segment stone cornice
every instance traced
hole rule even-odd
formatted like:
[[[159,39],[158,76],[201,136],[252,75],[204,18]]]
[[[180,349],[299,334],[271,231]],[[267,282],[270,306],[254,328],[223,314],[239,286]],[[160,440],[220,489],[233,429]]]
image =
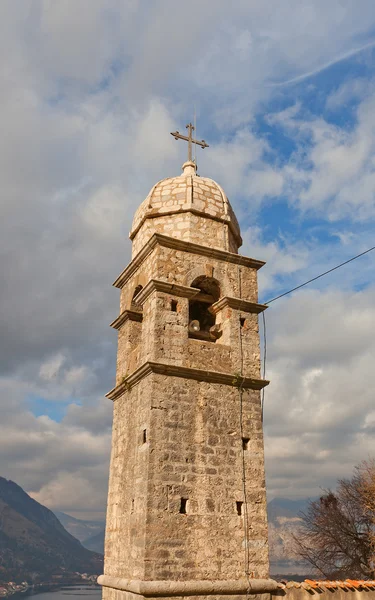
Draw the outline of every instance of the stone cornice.
[[[195,296],[201,292],[201,290],[197,288],[170,283],[162,280],[151,279],[148,283],[139,293],[134,300],[137,304],[142,305],[150,295],[152,293],[155,291],[166,293],[176,296],[187,298],[191,298]]]
[[[219,260],[223,262],[228,262],[251,268],[259,269],[266,264],[264,261],[260,261],[249,257],[202,245],[159,234],[155,234],[160,245],[177,250],[185,251],[189,253],[205,256]]]
[[[266,262],[257,260],[237,254],[189,242],[163,235],[156,232],[146,243],[142,249],[118,277],[113,284],[116,288],[122,288],[125,284],[157,245],[170,248],[215,259],[223,262],[227,262],[259,270]]]
[[[110,327],[112,327],[117,330],[121,328],[121,327],[125,322],[129,320],[133,321],[142,322],[143,316],[141,312],[129,310],[124,310],[110,325]]]
[[[243,299],[232,297],[226,296],[221,298],[209,308],[213,314],[217,314],[221,310],[227,306],[233,309],[245,312],[258,314],[264,311],[269,306],[251,302]]]
[[[196,596],[223,595],[244,595],[269,593],[278,590],[278,583],[271,579],[247,579],[225,580],[181,580],[177,581],[163,580],[152,581],[132,580],[120,577],[116,577],[105,575],[100,575],[97,580],[98,584],[104,587],[131,592],[131,593],[146,597]]]
[[[115,400],[146,376],[152,373],[195,380],[227,385],[244,389],[261,390],[270,383],[266,380],[245,377],[241,377],[236,374],[219,372],[180,366],[176,365],[152,362],[148,361],[127,377],[118,385],[105,395],[111,400]]]

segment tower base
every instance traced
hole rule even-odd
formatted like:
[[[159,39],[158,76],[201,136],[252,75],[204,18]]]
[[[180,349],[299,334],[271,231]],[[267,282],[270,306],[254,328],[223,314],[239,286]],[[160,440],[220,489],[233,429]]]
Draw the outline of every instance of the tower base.
[[[131,580],[104,575],[98,577],[98,583],[103,586],[103,600],[157,600],[161,598],[168,600],[245,600],[250,597],[258,596],[262,600],[269,600],[270,594],[278,589],[278,583],[272,579],[228,580],[209,580],[171,581],[149,581]]]

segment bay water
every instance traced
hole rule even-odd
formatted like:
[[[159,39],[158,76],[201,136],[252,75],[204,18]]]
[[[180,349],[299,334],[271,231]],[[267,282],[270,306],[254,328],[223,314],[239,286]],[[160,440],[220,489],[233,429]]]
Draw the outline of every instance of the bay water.
[[[102,588],[99,586],[90,585],[92,586],[79,585],[81,586],[68,586],[58,590],[49,591],[37,593],[27,597],[27,600],[101,600]]]

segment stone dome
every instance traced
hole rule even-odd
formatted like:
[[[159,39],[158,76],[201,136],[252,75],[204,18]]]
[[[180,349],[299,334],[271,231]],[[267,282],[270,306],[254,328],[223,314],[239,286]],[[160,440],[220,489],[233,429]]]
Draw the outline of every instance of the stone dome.
[[[183,166],[183,173],[179,176],[161,180],[151,189],[148,195],[137,210],[134,217],[130,234],[130,238],[133,242],[133,256],[137,254],[150,237],[156,232],[183,240],[221,249],[232,252],[237,252],[242,243],[239,225],[235,215],[227,197],[221,186],[211,179],[197,175],[195,163],[187,161]]]

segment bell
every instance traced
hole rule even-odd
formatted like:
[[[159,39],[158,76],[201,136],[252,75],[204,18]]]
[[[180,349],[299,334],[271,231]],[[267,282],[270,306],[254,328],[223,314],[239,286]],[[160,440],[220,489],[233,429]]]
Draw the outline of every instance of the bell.
[[[200,324],[198,320],[192,320],[189,325],[189,331],[192,332],[196,332],[200,331]]]

